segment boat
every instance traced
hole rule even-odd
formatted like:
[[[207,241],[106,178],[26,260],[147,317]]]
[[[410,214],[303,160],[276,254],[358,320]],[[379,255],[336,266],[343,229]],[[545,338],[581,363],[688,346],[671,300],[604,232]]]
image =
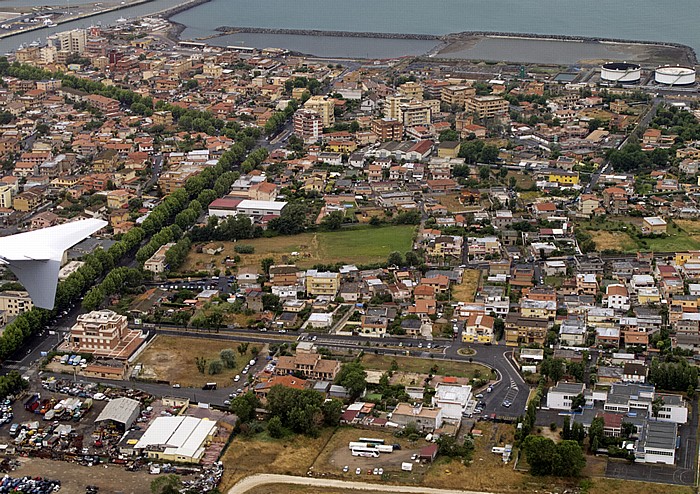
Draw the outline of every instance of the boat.
[[[117,21],[114,22],[121,24],[125,23],[129,20],[125,19],[127,18],[121,17],[115,20]]]

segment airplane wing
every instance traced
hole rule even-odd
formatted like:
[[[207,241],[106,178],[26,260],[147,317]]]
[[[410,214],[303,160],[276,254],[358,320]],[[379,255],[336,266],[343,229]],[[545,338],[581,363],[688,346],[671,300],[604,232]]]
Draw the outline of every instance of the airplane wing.
[[[104,220],[88,219],[68,223],[56,226],[0,238],[0,260],[8,265],[29,293],[35,306],[48,309],[53,308],[61,260],[65,251],[108,224]]]

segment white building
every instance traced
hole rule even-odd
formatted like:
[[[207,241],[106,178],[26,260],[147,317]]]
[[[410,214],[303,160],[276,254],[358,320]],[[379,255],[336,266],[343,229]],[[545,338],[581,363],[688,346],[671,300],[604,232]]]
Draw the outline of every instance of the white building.
[[[236,213],[251,218],[269,216],[279,217],[286,206],[288,202],[278,201],[269,201],[247,200],[243,200],[238,205],[236,209]]]
[[[549,389],[547,396],[547,407],[551,409],[562,410],[571,410],[573,399],[578,395],[583,393],[585,389],[585,385],[582,383],[558,383],[557,385]]]
[[[677,441],[677,425],[674,423],[667,423],[655,421],[649,421],[643,433],[643,437],[639,439],[635,456],[635,462],[654,463],[660,463],[672,465],[675,463],[675,456]]]
[[[156,417],[133,448],[140,451],[149,458],[187,463],[199,463],[204,455],[206,445],[210,442],[212,437],[216,434],[217,428],[215,421],[186,416],[175,416],[171,417]]]
[[[472,387],[468,385],[458,385],[439,383],[435,389],[436,392],[433,398],[433,405],[441,409],[444,420],[451,421],[460,422],[472,394]]]

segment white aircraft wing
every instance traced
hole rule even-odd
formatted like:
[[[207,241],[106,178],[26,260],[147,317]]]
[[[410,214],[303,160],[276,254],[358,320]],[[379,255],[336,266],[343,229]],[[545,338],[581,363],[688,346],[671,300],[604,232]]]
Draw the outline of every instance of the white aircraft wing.
[[[29,293],[35,306],[48,309],[53,308],[61,260],[65,251],[108,224],[104,220],[88,219],[64,224],[56,226],[0,238],[0,260],[8,265]]]

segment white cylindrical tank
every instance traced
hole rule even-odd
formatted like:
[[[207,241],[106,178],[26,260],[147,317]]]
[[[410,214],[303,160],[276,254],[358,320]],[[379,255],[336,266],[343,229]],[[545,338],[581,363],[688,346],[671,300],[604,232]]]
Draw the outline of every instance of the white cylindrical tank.
[[[620,83],[637,83],[641,78],[641,67],[637,64],[625,62],[609,62],[601,66],[601,80],[609,82]]]
[[[661,84],[675,86],[682,86],[694,84],[696,81],[696,72],[693,68],[681,66],[661,66],[656,69],[655,74],[655,82]]]

